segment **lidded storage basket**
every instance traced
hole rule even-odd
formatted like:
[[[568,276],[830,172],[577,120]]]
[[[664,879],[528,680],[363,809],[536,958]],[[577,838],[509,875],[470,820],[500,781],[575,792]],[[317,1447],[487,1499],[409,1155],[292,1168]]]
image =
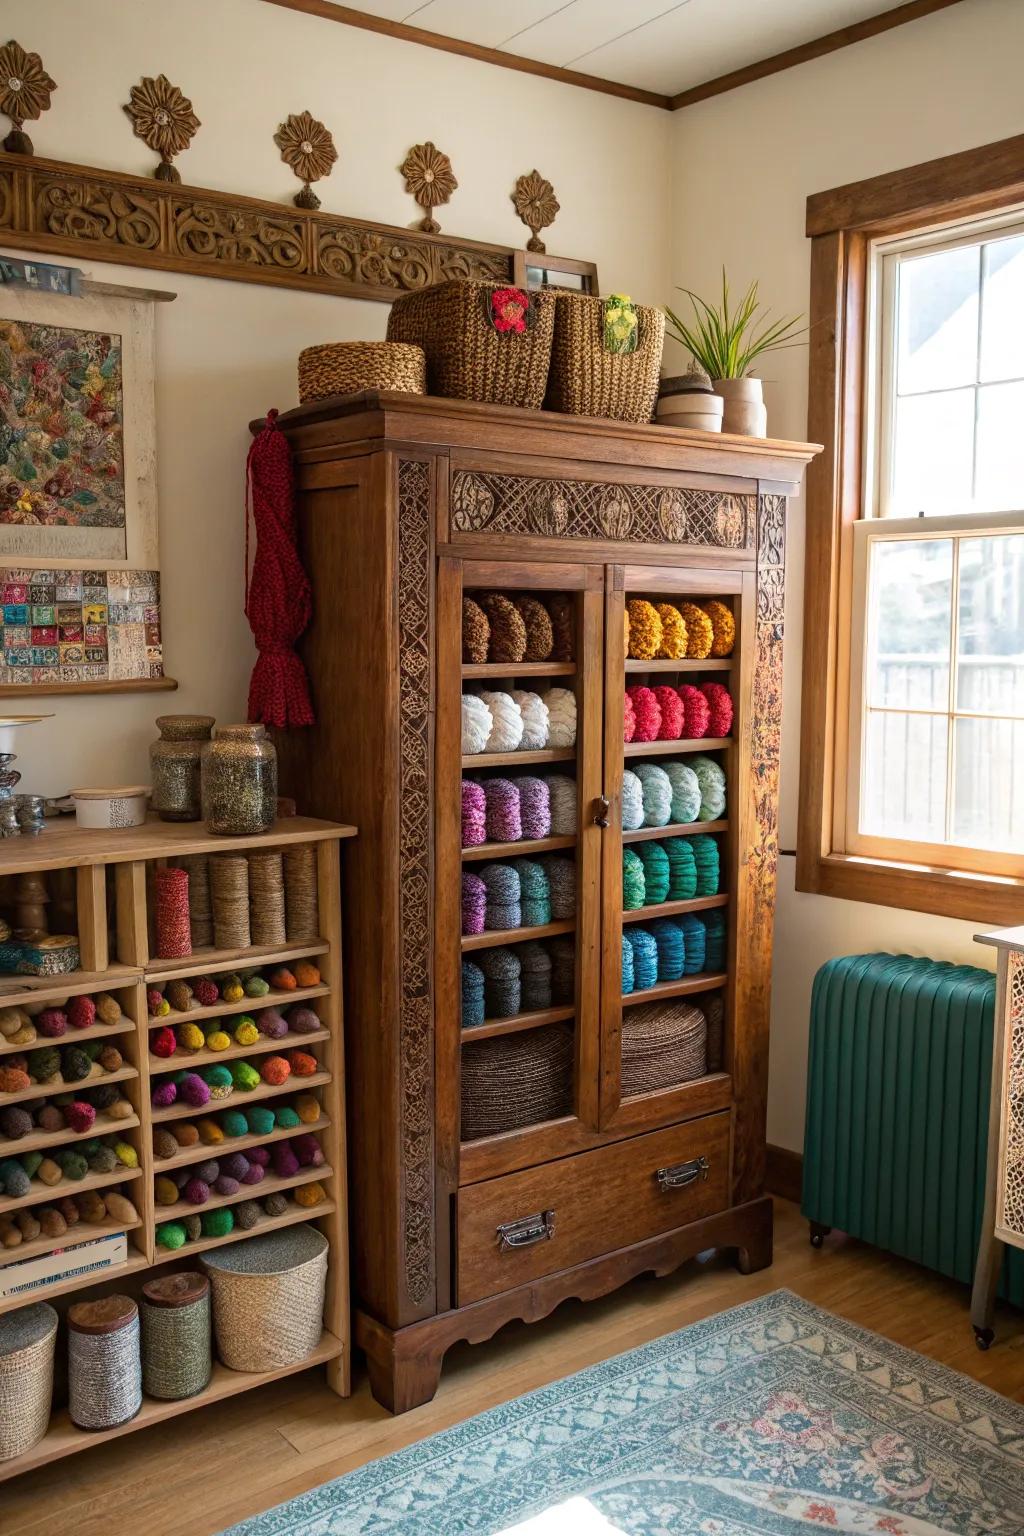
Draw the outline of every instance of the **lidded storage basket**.
[[[212,1368],[211,1345],[210,1284],[206,1276],[195,1272],[181,1272],[156,1278],[144,1285],[141,1311],[143,1388],[148,1395],[161,1400],[179,1400],[195,1396],[208,1385]]]
[[[328,1241],[319,1230],[309,1225],[297,1225],[228,1245],[204,1255],[203,1262],[212,1283],[214,1333],[218,1354],[225,1366],[237,1371],[260,1372],[292,1366],[306,1358],[316,1347],[323,1331],[323,1312],[328,1260]]]
[[[621,1090],[623,1095],[633,1095],[678,1085],[704,1075],[707,1069],[707,1022],[701,1010],[683,1002],[634,1006],[624,1011],[621,1036]]]
[[[57,1312],[47,1303],[38,1303],[16,1310],[0,1320],[0,1463],[27,1452],[44,1437],[50,1419],[55,1345],[58,1323]]]
[[[419,344],[426,353],[428,389],[434,395],[500,405],[541,408],[547,384],[555,319],[555,298],[553,292],[529,292],[511,285],[468,280],[453,280],[398,297],[392,305],[387,328],[388,340]]]
[[[555,296],[555,326],[546,407],[559,412],[637,422],[650,422],[657,398],[665,329],[665,314],[651,306],[634,305],[618,294],[605,299],[560,290]]]
[[[348,341],[318,345],[303,349],[298,360],[299,399],[301,403],[372,389],[423,394],[426,388],[426,360],[422,347],[410,343],[389,340],[382,342]]]
[[[570,1024],[557,1024],[548,1027],[466,1044],[462,1053],[462,1139],[472,1140],[559,1118],[572,1112],[572,1086],[574,1051],[574,1032]]]
[[[98,1300],[76,1303],[68,1312],[68,1367],[69,1413],[72,1423],[83,1429],[109,1429],[128,1422],[138,1414],[142,1405],[139,1311],[132,1297],[114,1294]]]

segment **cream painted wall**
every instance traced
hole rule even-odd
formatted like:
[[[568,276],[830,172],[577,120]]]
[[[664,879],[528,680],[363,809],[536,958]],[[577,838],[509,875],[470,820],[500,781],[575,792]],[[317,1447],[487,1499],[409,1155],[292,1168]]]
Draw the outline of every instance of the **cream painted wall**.
[[[439,219],[450,233],[513,245],[526,239],[508,198],[515,177],[536,165],[553,181],[563,207],[548,243],[553,252],[596,260],[603,285],[658,302],[668,285],[670,120],[664,112],[424,49],[249,0],[3,0],[3,31],[39,53],[58,86],[51,110],[30,129],[39,155],[147,175],[156,160],[133,133],[121,106],[139,76],[163,72],[190,96],[203,125],[180,165],[185,181],[288,203],[299,185],[281,161],[271,135],[287,113],[307,109],[331,126],[341,158],[319,192],[326,209],[407,226],[417,212],[396,169],[410,145],[430,137],[450,154],[461,185]],[[177,693],[50,699],[54,721],[26,729],[20,761],[26,788],[53,794],[78,783],[144,781],[154,716],[164,710],[203,709],[224,720],[243,717],[253,650],[242,612],[243,500],[247,421],[271,407],[296,404],[295,361],[301,347],[324,340],[383,337],[388,310],[381,304],[93,263],[83,269],[101,280],[177,290],[178,299],[157,309],[159,480],[166,664],[182,685]]]
[[[1024,132],[1019,80],[1024,48],[1024,5],[1018,0],[966,0],[958,5],[865,42],[680,112],[675,117],[673,281],[699,292],[714,291],[724,262],[737,288],[757,276],[764,298],[780,313],[806,312],[809,287],[809,244],[803,236],[806,197],[811,193]],[[769,1121],[769,1141],[798,1150],[802,1143],[810,985],[817,967],[833,955],[879,949],[917,953],[985,966],[991,951],[972,943],[972,924],[794,892],[794,858],[785,852],[780,862],[775,951]],[[794,848],[798,789],[803,570],[803,506],[796,502],[790,521],[782,773],[782,848]],[[781,437],[806,437],[807,369],[804,351],[789,351],[771,359],[765,369],[770,432]]]

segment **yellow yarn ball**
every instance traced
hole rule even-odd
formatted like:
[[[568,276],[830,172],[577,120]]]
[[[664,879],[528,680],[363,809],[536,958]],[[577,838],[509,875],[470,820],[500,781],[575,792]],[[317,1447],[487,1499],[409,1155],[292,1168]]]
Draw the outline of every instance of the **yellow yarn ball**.
[[[213,1051],[222,1051],[230,1047],[231,1042],[231,1038],[225,1031],[218,1029],[210,1033],[206,1038],[206,1044],[207,1048]]]
[[[623,637],[624,655],[628,657],[630,645],[630,622],[628,608],[623,611]]]
[[[176,1032],[179,1045],[182,1049],[190,1051],[201,1049],[205,1043],[205,1038],[203,1032],[196,1023],[178,1025]]]
[[[174,1181],[165,1176],[159,1176],[155,1179],[154,1191],[156,1203],[167,1206],[176,1204],[179,1198],[179,1191]]]
[[[248,1046],[257,1042],[260,1038],[259,1030],[251,1019],[246,1018],[236,1028],[234,1032],[235,1041],[240,1045]]]
[[[299,1186],[294,1192],[294,1198],[297,1204],[306,1207],[312,1207],[322,1202],[326,1197],[326,1192],[322,1184],[318,1182]]]
[[[124,1141],[116,1141],[113,1147],[114,1152],[120,1163],[127,1168],[134,1169],[139,1166],[138,1153],[134,1147]]]
[[[688,633],[687,626],[680,611],[673,605],[667,603],[657,604],[657,610],[662,626],[662,638],[658,653],[659,659],[683,659],[687,655]]]
[[[717,600],[711,600],[704,605],[704,611],[710,620],[713,628],[713,639],[710,654],[715,657],[727,657],[731,655],[734,647],[736,630],[734,615],[728,606]]]
[[[634,659],[649,660],[657,656],[662,640],[662,622],[657,609],[649,602],[643,599],[632,599],[628,605],[629,639],[629,656]]]
[[[240,1001],[244,996],[244,989],[240,980],[233,975],[222,987],[222,997],[225,1002],[231,1002]]]
[[[681,612],[687,628],[687,656],[691,658],[702,659],[707,657],[710,653],[714,635],[712,622],[704,610],[692,603],[686,603],[681,606]]]
[[[209,1118],[203,1118],[198,1121],[197,1128],[201,1141],[205,1144],[210,1145],[220,1143],[224,1138],[224,1132],[216,1121]]]

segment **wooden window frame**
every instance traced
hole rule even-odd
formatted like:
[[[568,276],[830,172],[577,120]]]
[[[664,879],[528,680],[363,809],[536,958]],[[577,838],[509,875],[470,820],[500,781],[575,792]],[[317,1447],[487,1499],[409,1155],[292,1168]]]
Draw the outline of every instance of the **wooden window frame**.
[[[836,794],[843,793],[848,759],[854,526],[864,508],[864,440],[867,429],[866,388],[870,243],[962,219],[1005,211],[1024,203],[1024,134],[1000,142],[813,195],[807,201],[806,233],[812,240],[811,265],[808,437],[825,446],[807,471],[800,787],[796,872],[797,890],[1007,926],[1024,920],[1024,880],[850,854],[836,844]]]

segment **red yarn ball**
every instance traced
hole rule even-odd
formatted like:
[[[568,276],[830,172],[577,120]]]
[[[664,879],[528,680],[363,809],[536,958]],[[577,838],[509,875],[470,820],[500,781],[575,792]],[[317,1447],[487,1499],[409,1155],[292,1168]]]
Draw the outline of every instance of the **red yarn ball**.
[[[627,690],[624,696],[624,742],[628,743],[633,741],[635,733],[636,722],[633,702]]]
[[[712,681],[701,684],[701,691],[708,702],[710,715],[707,733],[710,737],[720,738],[728,736],[732,727],[734,711],[732,698],[727,688],[719,683]]]
[[[92,1105],[79,1101],[75,1101],[64,1107],[64,1117],[67,1127],[77,1134],[83,1134],[93,1127],[96,1116],[96,1112]]]
[[[209,978],[200,978],[192,984],[194,997],[199,1005],[206,1007],[214,1005],[221,999],[217,984]]]
[[[96,1006],[94,1000],[90,997],[82,995],[72,998],[68,1004],[66,1011],[68,1020],[72,1027],[78,1029],[84,1029],[92,1027],[96,1020]]]
[[[648,742],[658,739],[661,722],[661,709],[654,690],[639,684],[628,689],[627,694],[632,700],[636,723],[633,740],[637,742]]]
[[[150,1038],[150,1051],[159,1057],[168,1058],[174,1054],[177,1047],[177,1041],[174,1031],[170,1028],[165,1026],[155,1031]]]
[[[260,1067],[260,1075],[265,1083],[276,1086],[280,1085],[286,1081],[292,1070],[289,1061],[281,1056],[274,1055],[266,1057]]]
[[[204,1205],[210,1198],[210,1187],[202,1180],[198,1178],[192,1178],[186,1184],[183,1191],[185,1199],[192,1205]]]
[[[683,684],[678,690],[684,709],[684,721],[682,736],[687,739],[700,738],[707,734],[710,712],[708,701],[699,688]]]
[[[660,740],[677,740],[683,735],[684,715],[684,705],[676,689],[669,685],[658,685],[653,690],[661,711],[661,722],[658,734]]]
[[[34,1021],[37,1034],[45,1038],[59,1038],[67,1032],[68,1026],[68,1017],[63,1010],[54,1008],[44,1010],[37,1015]]]
[[[316,1074],[320,1069],[320,1064],[316,1057],[310,1053],[295,1049],[290,1052],[289,1060],[292,1073],[297,1076],[310,1076]]]

